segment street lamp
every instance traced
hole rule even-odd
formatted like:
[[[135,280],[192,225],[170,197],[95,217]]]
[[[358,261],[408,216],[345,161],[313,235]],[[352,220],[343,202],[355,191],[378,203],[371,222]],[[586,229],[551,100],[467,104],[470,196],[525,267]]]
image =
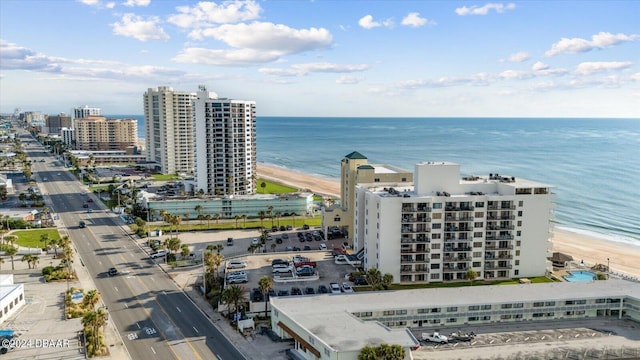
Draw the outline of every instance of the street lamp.
[[[206,270],[204,258],[205,256],[205,249],[202,249],[202,261],[203,279],[203,291],[205,299],[205,300],[207,299],[206,294],[207,294],[206,289]]]
[[[610,258],[607,258],[607,279],[609,279],[610,269]]]

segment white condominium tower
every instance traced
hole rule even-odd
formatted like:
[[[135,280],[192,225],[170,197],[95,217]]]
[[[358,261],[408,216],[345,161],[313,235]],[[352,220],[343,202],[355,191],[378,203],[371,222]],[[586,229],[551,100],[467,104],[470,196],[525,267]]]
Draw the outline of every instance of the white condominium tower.
[[[194,169],[194,131],[192,111],[192,102],[195,98],[196,93],[174,91],[171,87],[162,86],[157,88],[149,88],[144,94],[144,102],[146,155],[147,161],[152,161],[156,163],[159,171],[165,174],[192,173]]]
[[[391,273],[395,283],[421,283],[466,280],[473,269],[478,278],[484,280],[542,276],[552,269],[548,259],[552,246],[550,241],[551,221],[554,195],[549,185],[523,179],[492,174],[486,177],[472,176],[460,178],[460,165],[446,162],[426,162],[416,164],[413,177],[414,183],[372,183],[356,185],[354,249],[363,251],[365,269],[376,268],[382,273]]]
[[[200,86],[194,104],[195,130],[195,178],[197,185],[196,191],[202,190],[205,194],[220,195],[247,195],[255,193],[256,184],[256,132],[255,101],[234,100],[225,98],[220,98],[213,92],[208,92],[204,86]]]
[[[101,110],[100,108],[90,107],[86,105],[83,107],[77,107],[73,108],[72,115],[73,115],[73,119],[80,118],[87,118],[91,116],[100,116],[101,114]]]

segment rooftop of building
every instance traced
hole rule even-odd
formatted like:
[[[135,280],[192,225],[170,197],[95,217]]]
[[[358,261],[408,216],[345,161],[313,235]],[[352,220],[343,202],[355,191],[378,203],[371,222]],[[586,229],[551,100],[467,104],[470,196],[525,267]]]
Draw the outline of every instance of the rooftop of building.
[[[401,332],[393,332],[375,322],[365,322],[351,314],[361,312],[381,312],[387,310],[405,310],[431,308],[458,307],[466,311],[468,306],[496,304],[531,303],[539,301],[560,301],[590,299],[630,297],[640,300],[640,287],[635,283],[623,280],[613,280],[586,282],[560,282],[537,284],[522,284],[447,288],[368,292],[334,295],[321,295],[297,297],[272,297],[271,302],[278,310],[324,341],[335,350],[348,350],[361,349],[364,345],[385,342],[410,346],[409,337]]]
[[[263,194],[241,195],[223,195],[213,196],[215,195],[207,196],[182,196],[178,195],[174,196],[167,196],[151,193],[143,190],[138,193],[138,196],[145,198],[149,201],[183,201],[187,200],[192,201],[203,201],[215,199],[221,200],[226,199],[231,199],[240,201],[245,200],[247,201],[252,200],[262,200],[285,199],[307,198],[314,195],[312,193],[304,192],[300,192],[277,194]]]

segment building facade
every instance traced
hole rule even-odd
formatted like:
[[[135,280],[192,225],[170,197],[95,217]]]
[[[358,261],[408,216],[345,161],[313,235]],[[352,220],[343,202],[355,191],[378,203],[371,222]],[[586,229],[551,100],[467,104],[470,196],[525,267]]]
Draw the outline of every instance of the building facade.
[[[256,193],[256,103],[252,101],[236,100],[220,98],[213,92],[208,92],[205,87],[201,86],[194,103],[195,135],[195,169],[196,191],[202,190],[205,194],[218,195],[248,195]]]
[[[63,128],[68,128],[72,127],[72,121],[71,116],[67,116],[66,114],[62,113],[58,115],[51,115],[47,116],[46,121],[46,126],[48,129],[48,133],[53,134],[59,134]]]
[[[354,224],[354,249],[363,251],[364,268],[377,268],[380,272],[393,274],[395,283],[421,283],[468,280],[469,270],[474,270],[477,277],[485,280],[543,276],[552,268],[547,258],[551,255],[551,216],[554,196],[549,185],[522,179],[491,174],[487,177],[472,176],[460,178],[460,168],[458,164],[442,162],[425,162],[415,165],[414,183],[372,183],[356,185]]]
[[[13,274],[2,274],[0,277],[0,324],[4,323],[12,317],[20,308],[26,304],[26,300],[24,294],[24,284],[14,284]]]
[[[170,214],[177,215],[182,218],[197,219],[200,215],[204,217],[209,215],[211,219],[222,218],[232,219],[238,216],[245,216],[255,218],[259,217],[261,212],[266,212],[271,207],[274,214],[279,212],[282,216],[297,215],[302,217],[312,213],[315,206],[313,202],[313,193],[294,193],[282,194],[248,195],[197,198],[177,197],[166,198],[144,192],[138,194],[141,205],[149,211],[151,221],[157,221],[163,219],[160,214],[163,210]]]
[[[192,113],[193,101],[196,97],[196,93],[174,91],[171,87],[162,86],[155,88],[149,88],[143,95],[145,122],[145,147],[147,161],[157,162],[157,170],[165,174],[185,173],[190,174],[194,172],[194,123]]]
[[[63,143],[69,146],[73,146],[75,142],[75,130],[72,128],[62,128],[60,131],[60,135]]]
[[[98,151],[105,150],[124,150],[137,145],[137,120],[133,119],[107,119],[101,116],[91,116],[87,118],[79,118],[75,119],[75,146],[76,150]]]
[[[323,214],[323,228],[328,235],[331,228],[341,228],[343,234],[347,234],[350,239],[353,234],[355,193],[356,185],[360,183],[387,183],[391,182],[404,183],[412,183],[414,174],[409,171],[386,164],[369,164],[367,157],[356,151],[346,155],[341,162],[341,196],[339,205],[325,208]]]
[[[75,107],[72,111],[73,119],[82,118],[87,118],[91,116],[101,116],[101,110],[100,108],[90,107],[86,105],[82,107]]]

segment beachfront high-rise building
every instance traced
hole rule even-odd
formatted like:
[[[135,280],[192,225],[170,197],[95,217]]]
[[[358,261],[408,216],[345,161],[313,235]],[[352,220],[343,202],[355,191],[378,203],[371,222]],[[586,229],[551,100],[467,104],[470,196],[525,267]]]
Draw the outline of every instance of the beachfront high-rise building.
[[[73,108],[72,115],[73,115],[73,119],[80,118],[87,118],[91,116],[100,116],[101,114],[101,110],[100,108],[90,107],[86,105],[82,107],[77,107]]]
[[[200,86],[194,105],[195,133],[195,169],[196,191],[201,190],[208,194],[217,195],[249,195],[255,193],[256,185],[256,101],[235,100],[224,98],[220,98],[213,92],[208,92],[204,86]]]
[[[415,165],[414,184],[373,182],[357,184],[355,189],[354,214],[354,249],[361,252],[365,269],[376,268],[382,273],[391,273],[396,283],[420,283],[467,280],[470,275],[469,270],[474,270],[478,278],[485,280],[542,276],[552,269],[548,259],[551,249],[551,217],[554,196],[549,185],[514,177],[491,174],[486,177],[472,176],[460,178],[460,165],[446,162],[425,162]]]
[[[163,86],[155,88],[150,88],[144,93],[145,137],[145,146],[147,161],[155,162],[158,170],[164,174],[193,173],[194,169],[194,125],[192,113],[193,100],[197,97],[195,93],[174,91],[171,87]]]
[[[124,150],[136,146],[137,142],[137,119],[107,119],[101,116],[91,116],[86,118],[79,118],[75,119],[75,146],[76,150],[100,151],[103,150]]]
[[[49,134],[59,134],[62,128],[72,128],[72,121],[71,117],[63,113],[58,114],[60,115],[48,115],[45,120],[46,126]]]
[[[363,183],[413,182],[413,175],[410,171],[386,164],[369,164],[367,157],[356,151],[346,155],[341,162],[341,197],[339,206],[331,206],[324,209],[323,218],[323,227],[331,238],[336,231],[341,235],[349,238],[353,235],[355,190],[356,184]]]

